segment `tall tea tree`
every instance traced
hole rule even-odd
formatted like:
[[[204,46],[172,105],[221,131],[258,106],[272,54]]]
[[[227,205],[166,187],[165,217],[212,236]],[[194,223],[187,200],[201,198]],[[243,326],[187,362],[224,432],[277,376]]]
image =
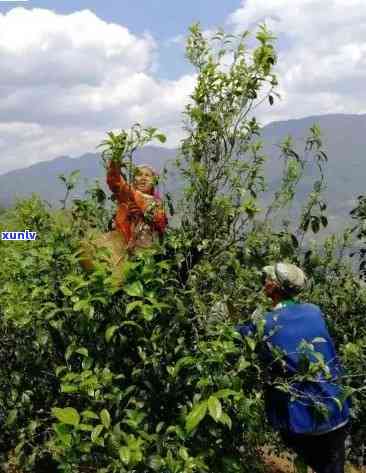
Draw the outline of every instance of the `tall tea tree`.
[[[273,104],[277,80],[272,68],[276,62],[276,55],[272,44],[273,38],[263,25],[256,35],[257,44],[253,50],[247,47],[249,32],[236,36],[220,32],[210,40],[206,39],[198,24],[191,27],[187,45],[187,57],[197,70],[197,83],[190,103],[185,110],[187,136],[182,145],[182,159],[180,164],[189,185],[186,196],[183,224],[193,235],[192,246],[200,251],[204,251],[214,257],[221,254],[241,239],[247,223],[257,212],[256,197],[264,187],[262,172],[264,157],[261,151],[261,143],[255,139],[259,132],[259,127],[251,112],[262,100],[269,100]],[[226,244],[222,246],[222,239],[226,239]]]

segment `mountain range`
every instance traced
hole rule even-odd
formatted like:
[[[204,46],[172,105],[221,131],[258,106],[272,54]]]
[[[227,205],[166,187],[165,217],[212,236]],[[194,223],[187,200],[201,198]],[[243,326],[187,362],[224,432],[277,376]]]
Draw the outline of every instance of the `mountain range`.
[[[278,185],[281,175],[282,166],[278,144],[288,135],[292,136],[298,149],[303,148],[310,127],[315,123],[320,126],[325,150],[329,159],[325,172],[328,186],[326,194],[328,202],[330,229],[337,229],[348,219],[349,212],[354,206],[358,195],[365,193],[366,159],[365,155],[366,145],[366,115],[331,114],[331,115],[312,116],[300,119],[274,122],[262,128],[261,135],[264,145],[264,151],[268,158],[265,169],[270,191],[274,191]],[[9,172],[0,176],[0,207],[10,207],[16,198],[21,198],[36,193],[51,204],[56,207],[65,194],[65,186],[58,177],[61,174],[67,175],[79,168],[81,177],[72,197],[81,196],[96,179],[105,187],[105,171],[99,154],[88,153],[76,158],[64,156],[35,164],[29,167]],[[159,171],[168,163],[172,164],[177,150],[151,146],[147,146],[136,152],[135,159],[136,164],[149,164]],[[168,179],[161,190],[171,192],[180,187],[179,177],[172,166],[168,166]],[[310,189],[310,178],[313,173],[310,166],[309,175],[300,186],[295,205],[299,205]]]

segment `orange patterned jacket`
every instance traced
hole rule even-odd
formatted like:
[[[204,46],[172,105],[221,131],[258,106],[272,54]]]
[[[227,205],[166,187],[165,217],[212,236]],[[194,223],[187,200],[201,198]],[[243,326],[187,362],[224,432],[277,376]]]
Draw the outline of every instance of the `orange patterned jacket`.
[[[152,232],[156,232],[160,235],[163,235],[167,224],[167,218],[161,204],[161,200],[152,196],[150,198],[145,194],[135,189],[127,183],[121,175],[119,165],[111,161],[108,168],[107,175],[107,183],[110,189],[116,196],[118,204],[118,208],[115,220],[116,228],[123,236],[127,245],[129,246],[133,245],[136,237],[135,232],[136,226],[144,222],[144,214],[149,205],[154,201],[158,204],[153,212],[152,221],[149,225]],[[136,206],[141,212],[136,212]],[[133,212],[131,211],[132,206]]]

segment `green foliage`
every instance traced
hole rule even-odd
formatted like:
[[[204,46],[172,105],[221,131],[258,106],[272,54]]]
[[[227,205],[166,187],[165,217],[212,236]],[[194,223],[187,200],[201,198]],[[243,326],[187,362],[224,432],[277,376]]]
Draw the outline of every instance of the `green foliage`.
[[[227,35],[220,31],[212,40],[213,46],[204,37],[198,25],[193,25],[187,45],[187,56],[197,69],[198,74],[197,85],[192,96],[193,102],[187,106],[185,112],[188,135],[182,146],[182,172],[189,186],[186,190],[186,196],[184,214],[194,235],[192,246],[196,247],[202,242],[206,242],[205,252],[216,256],[222,253],[223,247],[221,243],[222,237],[226,237],[228,247],[235,244],[242,235],[246,224],[251,220],[259,210],[256,204],[256,196],[265,188],[261,171],[265,159],[261,152],[262,144],[254,139],[259,133],[259,127],[254,117],[250,117],[250,112],[260,100],[261,95],[268,96],[274,93],[274,88],[277,83],[276,78],[272,71],[276,58],[269,34],[263,26],[257,35],[258,45],[250,54],[244,42],[248,33],[239,36]],[[230,64],[225,63],[228,57]]]
[[[350,212],[353,219],[356,220],[356,225],[352,228],[352,232],[355,234],[358,241],[359,242],[357,250],[351,256],[358,255],[359,257],[359,269],[364,281],[366,278],[366,250],[365,246],[366,234],[366,197],[362,195],[358,197],[357,201],[357,206]]]
[[[96,185],[83,200],[75,199],[70,209],[55,213],[36,197],[20,202],[1,219],[0,227],[7,230],[28,228],[39,233],[35,242],[0,242],[0,338],[0,410],[3,420],[1,450],[4,462],[9,449],[15,449],[15,455],[24,472],[40,471],[41,465],[48,471],[113,473],[261,472],[259,447],[276,441],[265,422],[262,390],[267,374],[255,350],[261,341],[262,323],[256,337],[245,337],[244,344],[232,326],[239,320],[244,322],[268,309],[268,302],[261,293],[260,270],[266,264],[283,259],[303,266],[311,280],[303,299],[320,304],[347,370],[345,396],[354,393],[351,459],[361,454],[366,417],[365,384],[366,360],[366,337],[365,326],[366,292],[348,262],[346,251],[353,243],[351,232],[310,245],[305,237],[320,232],[326,221],[326,204],[321,194],[325,187],[323,170],[326,160],[317,126],[312,128],[302,157],[295,151],[289,138],[281,144],[284,161],[283,179],[268,209],[261,209],[260,198],[266,188],[262,170],[264,162],[259,126],[249,111],[264,98],[272,104],[277,82],[272,70],[276,60],[271,35],[262,26],[256,35],[257,45],[251,52],[244,44],[248,33],[236,37],[219,32],[210,45],[197,25],[192,26],[186,54],[197,70],[197,85],[186,111],[188,137],[183,141],[179,163],[187,187],[180,206],[181,226],[167,231],[163,242],[128,259],[122,270],[123,285],[116,290],[111,272],[100,251],[91,272],[84,272],[79,264],[80,241],[92,228],[105,231],[111,214],[105,193]],[[104,143],[104,158],[117,160],[123,168],[126,156],[131,164],[133,150],[153,138],[165,139],[153,129],[144,129],[137,125],[129,132],[111,133]],[[300,215],[291,225],[279,216],[290,207],[303,173],[304,162],[314,158],[320,173]],[[302,379],[311,379],[327,369],[315,350],[318,339],[300,348],[303,354]],[[67,193],[75,183],[76,174],[64,179]],[[291,391],[290,383],[276,380],[282,388]]]
[[[80,176],[80,171],[78,170],[74,170],[67,178],[64,174],[59,175],[59,179],[65,184],[66,188],[66,193],[64,199],[61,200],[63,210],[64,209],[66,208],[67,201],[69,196],[71,192],[75,187]]]
[[[166,136],[157,129],[152,127],[144,128],[138,123],[133,125],[129,131],[122,129],[120,133],[108,132],[108,139],[104,140],[99,146],[104,148],[102,152],[102,157],[105,165],[110,161],[117,163],[120,167],[123,176],[131,182],[136,170],[132,161],[132,157],[137,148],[144,146],[152,140],[155,139],[162,143],[166,142]]]

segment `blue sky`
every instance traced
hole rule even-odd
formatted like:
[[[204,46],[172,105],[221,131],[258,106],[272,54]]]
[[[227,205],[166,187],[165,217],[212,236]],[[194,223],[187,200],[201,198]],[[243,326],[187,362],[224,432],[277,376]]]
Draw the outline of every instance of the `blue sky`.
[[[0,2],[0,173],[27,166],[39,161],[52,159],[62,155],[77,156],[94,151],[110,129],[127,128],[136,122],[160,128],[168,137],[167,146],[176,147],[184,135],[182,127],[182,113],[194,88],[196,77],[184,56],[184,39],[192,22],[199,21],[205,31],[213,31],[222,26],[227,32],[238,33],[253,27],[264,20],[277,39],[279,93],[281,97],[272,108],[267,103],[256,110],[256,115],[262,125],[273,121],[332,113],[366,113],[366,89],[362,86],[366,81],[366,15],[365,0],[194,0],[179,1],[157,0],[62,0],[56,1],[30,0],[26,2]]]
[[[207,28],[216,25],[220,26],[225,21],[229,14],[240,6],[240,0],[186,0],[182,1],[176,0],[95,0],[63,0],[59,1],[35,0],[28,0],[28,2],[4,2],[0,4],[0,11],[7,11],[16,5],[31,8],[45,8],[64,14],[88,8],[105,21],[119,23],[128,27],[132,33],[142,33],[146,30],[150,31],[160,40],[165,40],[176,35],[185,33],[192,22],[199,21]]]
[[[5,12],[17,5],[29,8],[46,8],[61,14],[66,14],[85,9],[89,9],[102,19],[108,22],[114,22],[128,27],[131,32],[138,35],[148,32],[159,42],[161,48],[159,58],[159,67],[157,71],[158,77],[174,79],[191,69],[184,57],[184,48],[170,40],[181,35],[186,35],[189,27],[193,22],[199,21],[204,29],[210,29],[222,26],[231,12],[240,7],[240,0],[145,0],[63,0],[59,1],[37,0],[28,0],[28,2],[8,2],[0,3],[0,12]]]

